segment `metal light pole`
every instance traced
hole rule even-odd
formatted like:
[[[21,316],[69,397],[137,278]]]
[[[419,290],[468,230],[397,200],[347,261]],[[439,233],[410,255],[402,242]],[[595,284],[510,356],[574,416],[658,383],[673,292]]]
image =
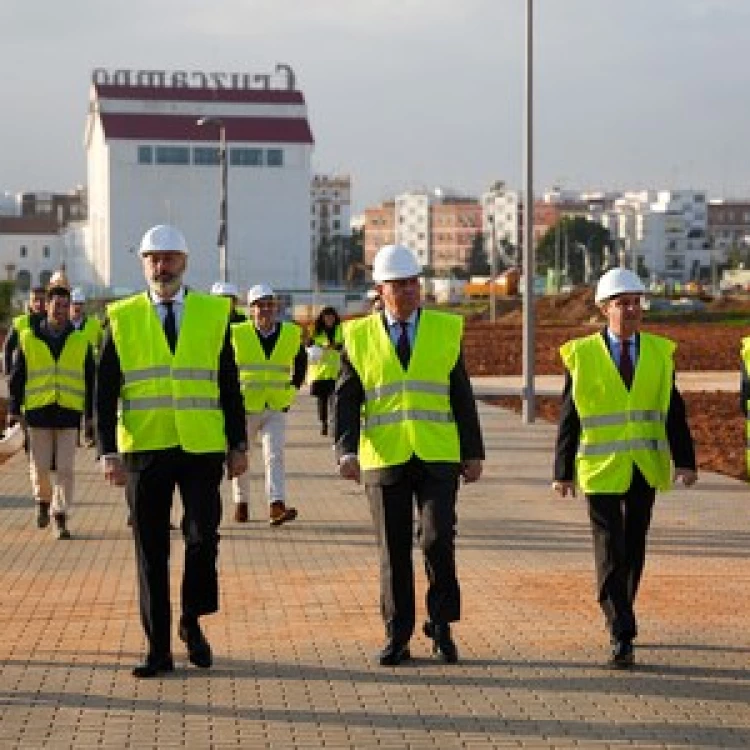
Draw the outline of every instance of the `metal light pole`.
[[[526,0],[525,111],[525,149],[524,160],[525,196],[523,251],[524,267],[524,300],[522,337],[523,341],[523,380],[522,421],[526,424],[533,423],[535,418],[535,396],[534,385],[535,363],[534,310],[534,280],[535,264],[533,240],[533,222],[534,204],[533,179],[533,0]]]
[[[497,270],[496,247],[496,231],[495,218],[494,213],[488,218],[490,222],[490,314],[490,319],[493,324],[496,320],[496,310],[497,306],[496,297],[496,282]],[[493,212],[494,210],[494,202],[493,204]]]
[[[197,126],[213,126],[218,128],[219,132],[220,193],[219,210],[219,229],[217,241],[219,256],[219,279],[225,282],[229,281],[228,256],[228,159],[225,122],[220,118],[214,117],[203,117],[197,120]]]

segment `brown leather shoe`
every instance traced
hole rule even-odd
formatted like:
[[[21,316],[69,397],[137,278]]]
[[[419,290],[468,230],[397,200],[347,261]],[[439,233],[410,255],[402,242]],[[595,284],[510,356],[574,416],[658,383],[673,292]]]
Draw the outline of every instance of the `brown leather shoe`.
[[[269,522],[271,526],[278,526],[286,522],[294,520],[297,516],[297,510],[293,507],[288,507],[282,502],[273,502],[270,506],[270,518]]]
[[[248,521],[248,504],[245,502],[235,503],[234,519],[237,523],[244,523]]]

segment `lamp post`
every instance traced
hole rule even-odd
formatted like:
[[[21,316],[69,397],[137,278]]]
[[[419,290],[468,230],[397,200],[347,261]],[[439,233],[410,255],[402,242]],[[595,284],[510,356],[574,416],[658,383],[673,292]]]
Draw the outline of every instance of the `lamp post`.
[[[217,241],[219,256],[219,276],[221,281],[229,281],[228,254],[228,168],[226,133],[225,123],[221,118],[213,117],[203,117],[197,120],[197,125],[201,127],[210,126],[218,128],[219,134],[220,191],[219,212],[219,229]]]
[[[525,425],[535,421],[535,380],[534,280],[535,263],[533,239],[534,198],[533,191],[533,0],[526,0],[525,86],[525,125],[524,162],[525,203],[523,219],[524,229],[523,246],[524,299],[522,335],[523,353],[523,383],[522,420]]]
[[[496,247],[496,233],[495,216],[494,213],[487,218],[490,224],[490,282],[490,321],[495,324],[496,318],[496,310],[497,306],[496,297],[496,282],[497,270]],[[493,212],[494,210],[494,202],[493,204]]]

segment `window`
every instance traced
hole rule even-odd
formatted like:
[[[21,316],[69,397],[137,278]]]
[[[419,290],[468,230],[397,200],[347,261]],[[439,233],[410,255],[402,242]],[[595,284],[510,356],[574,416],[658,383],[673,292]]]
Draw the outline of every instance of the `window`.
[[[311,229],[314,230],[315,228],[316,223],[315,220],[311,220],[310,225],[311,223]]]
[[[166,165],[186,165],[190,163],[190,155],[189,148],[176,146],[156,146],[156,163]]]
[[[335,221],[334,219],[332,223],[334,231],[335,230],[339,230],[340,228],[340,222],[337,218]]]
[[[193,165],[218,165],[220,162],[219,151],[219,147],[195,147],[193,150]]]
[[[43,246],[43,257],[45,258],[49,258],[50,256],[50,250],[49,246],[44,245],[46,246]]]
[[[262,166],[263,162],[263,153],[261,149],[255,148],[234,148],[230,150],[230,165],[235,166]]]
[[[27,248],[25,245],[21,245],[23,246],[20,246],[20,257],[23,258],[27,257]]]
[[[17,273],[16,280],[16,285],[20,292],[27,292],[30,290],[31,282],[31,276],[30,271],[22,270]]]
[[[283,166],[283,150],[279,149],[268,149],[266,157],[268,166],[277,167]]]
[[[52,276],[52,272],[48,270],[43,270],[45,271],[40,272],[39,278],[40,286],[47,287]]]
[[[141,145],[143,146],[138,146],[138,150],[137,155],[139,164],[153,164],[153,150],[151,146]]]
[[[335,215],[339,215],[340,213],[340,207],[338,204],[334,204],[333,209],[333,214]]]

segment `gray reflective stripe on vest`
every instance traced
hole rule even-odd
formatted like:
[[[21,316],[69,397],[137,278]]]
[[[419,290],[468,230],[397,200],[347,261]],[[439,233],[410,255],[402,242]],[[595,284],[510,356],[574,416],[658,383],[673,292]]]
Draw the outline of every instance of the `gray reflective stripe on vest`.
[[[170,378],[174,380],[192,380],[213,382],[218,380],[218,372],[214,369],[186,368],[177,368],[173,369],[168,366],[158,366],[154,367],[130,370],[122,374],[125,385],[144,380],[160,378]]]
[[[25,389],[24,396],[26,398],[37,395],[41,393],[49,393],[53,394],[62,392],[77,396],[84,396],[85,391],[83,386],[79,387],[58,384],[57,386],[39,386]]]
[[[630,410],[632,411],[586,417],[580,419],[581,427],[588,428],[625,424],[629,422],[664,422],[666,419],[666,414],[657,410]]]
[[[449,395],[449,385],[427,381],[415,380],[405,380],[384,385],[372,388],[365,391],[365,399],[369,401],[404,392],[426,393],[437,395]]]
[[[285,390],[289,387],[289,383],[281,381],[266,381],[262,382],[252,381],[247,382],[241,381],[241,388],[244,390],[254,390],[258,391],[271,390]]]
[[[165,408],[173,408],[176,410],[215,410],[219,409],[219,399],[199,397],[187,397],[173,398],[169,396],[158,397],[131,398],[122,400],[122,407],[123,411],[147,410]]]
[[[454,416],[450,413],[429,410],[411,409],[391,412],[386,414],[374,415],[365,419],[364,426],[365,429],[377,426],[393,424],[409,420],[416,421],[423,421],[441,423],[450,423],[454,422]]]
[[[650,439],[632,439],[628,440],[621,440],[609,441],[605,443],[589,444],[583,444],[579,446],[578,453],[579,456],[593,456],[606,455],[623,451],[632,450],[668,451],[669,447],[668,442],[664,440]]]
[[[75,370],[63,369],[62,368],[57,370],[57,374],[65,377],[74,378],[81,378],[84,372]]]
[[[250,372],[281,372],[285,373],[289,372],[290,368],[288,365],[266,364],[244,364],[239,366],[239,370],[241,373]]]
[[[29,376],[29,380],[38,379],[44,377],[54,376],[57,372],[56,368],[52,367],[52,368],[37,369],[32,372]]]

